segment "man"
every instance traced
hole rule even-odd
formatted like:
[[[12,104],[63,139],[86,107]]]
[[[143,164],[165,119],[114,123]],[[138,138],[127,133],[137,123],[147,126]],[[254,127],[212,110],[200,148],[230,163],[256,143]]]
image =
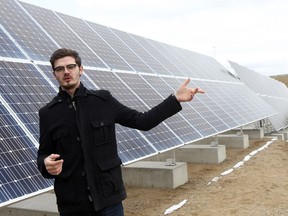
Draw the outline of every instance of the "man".
[[[187,88],[189,79],[184,82],[175,93],[171,95],[161,103],[150,110],[144,113],[128,108],[118,101],[106,90],[87,90],[79,80],[84,71],[81,63],[81,59],[76,51],[63,48],[53,52],[50,61],[53,69],[53,73],[60,85],[58,95],[49,103],[39,110],[40,126],[40,143],[37,161],[38,167],[44,178],[55,178],[54,187],[59,212],[61,216],[84,216],[88,215],[99,216],[123,216],[122,200],[126,199],[126,194],[121,174],[121,161],[118,157],[115,130],[115,124],[118,123],[124,126],[144,130],[149,130],[181,110],[180,102],[191,101],[196,93],[205,93],[200,89]]]

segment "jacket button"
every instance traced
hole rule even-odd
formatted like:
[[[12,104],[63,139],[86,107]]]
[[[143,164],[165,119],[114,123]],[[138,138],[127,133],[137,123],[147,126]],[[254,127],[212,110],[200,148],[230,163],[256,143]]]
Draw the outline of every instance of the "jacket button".
[[[82,170],[81,172],[81,176],[85,176],[86,174],[85,170]]]
[[[105,124],[102,122],[99,124],[102,126]]]
[[[73,109],[73,105],[71,103],[68,107],[71,109],[72,107]]]
[[[79,141],[81,141],[81,137],[77,137],[77,141],[81,142]]]

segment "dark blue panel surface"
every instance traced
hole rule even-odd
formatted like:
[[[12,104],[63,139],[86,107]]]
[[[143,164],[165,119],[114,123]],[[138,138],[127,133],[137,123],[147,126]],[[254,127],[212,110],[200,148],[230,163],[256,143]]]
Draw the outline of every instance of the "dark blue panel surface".
[[[86,24],[83,20],[69,16],[61,14],[57,14],[77,33],[75,34],[81,35],[82,40],[86,41],[85,42],[111,69],[126,70],[130,71],[133,70],[123,58],[114,50],[112,48],[105,40],[105,39],[100,37],[95,30],[94,30],[87,25]]]
[[[203,138],[203,136],[194,128],[193,124],[190,123],[188,119],[186,119],[182,116],[181,112],[171,117],[165,121],[169,127],[173,130],[178,137],[186,143],[188,143],[198,139]],[[172,93],[176,91],[175,90],[164,82],[160,77],[156,76],[145,76],[143,75],[142,77],[146,82],[152,86],[155,91],[159,93],[162,99],[164,99]],[[144,94],[138,96],[146,98],[148,96]]]
[[[31,64],[18,63],[14,62],[6,62],[0,61],[0,76],[1,80],[0,87],[0,91],[3,98],[26,126],[29,130],[31,132],[37,141],[39,137],[38,114],[38,110],[48,102],[50,101],[55,94],[55,91],[49,84],[41,75],[37,69]]]
[[[135,94],[145,103],[146,107],[152,108],[158,104],[163,101],[160,95],[150,86],[137,74],[117,73],[117,74],[124,82],[124,83],[128,85],[130,89],[132,89]],[[167,119],[165,122],[160,124],[156,127],[149,131],[142,132],[149,141],[155,146],[157,150],[161,151],[178,146],[183,145],[184,141],[180,139],[177,135],[168,125]]]
[[[138,55],[138,54],[133,51],[111,31],[108,27],[97,24],[91,22],[87,22],[88,25],[100,36],[105,40],[107,44],[125,60],[133,70],[134,71],[152,73],[154,73],[150,66],[145,63]]]
[[[0,27],[0,56],[4,57],[19,58],[24,59],[26,58],[20,50],[10,38],[4,32]]]
[[[16,1],[6,0],[0,0],[0,9],[1,7],[0,13],[1,23],[3,26],[28,55],[32,60],[39,60],[46,61],[50,58],[50,54],[57,49],[57,46],[45,33],[31,18],[19,5]]]
[[[139,43],[132,37],[128,33],[114,29],[111,29],[121,40],[143,60],[153,71],[153,74],[157,73],[171,75],[167,69],[156,60],[156,58],[151,55],[152,54],[148,52],[147,48],[143,46]]]
[[[238,64],[234,62],[230,62],[230,64],[241,80],[243,82],[253,91],[258,94],[258,95],[278,112],[278,114],[274,115],[269,118],[275,130],[279,130],[288,126],[288,113],[287,108],[288,94],[287,87],[282,83],[276,80],[258,73],[252,70]],[[253,118],[255,115],[255,113],[252,113]],[[263,109],[262,112],[267,111]],[[248,111],[254,111],[254,109]]]
[[[0,206],[14,199],[24,196],[29,196],[29,194],[34,193],[52,186],[52,181],[45,180],[38,171],[36,164],[36,156],[37,150],[35,146],[19,125],[8,112],[0,101]]]

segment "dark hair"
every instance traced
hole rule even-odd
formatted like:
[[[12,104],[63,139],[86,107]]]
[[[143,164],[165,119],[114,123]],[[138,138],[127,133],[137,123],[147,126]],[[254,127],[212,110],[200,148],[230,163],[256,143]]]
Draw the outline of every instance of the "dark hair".
[[[61,49],[56,50],[52,55],[50,59],[50,62],[53,70],[54,72],[54,68],[55,64],[54,66],[55,61],[59,59],[67,56],[71,56],[71,57],[75,58],[76,65],[77,64],[80,68],[81,64],[81,59],[78,53],[75,51],[71,49],[63,48],[59,48]]]

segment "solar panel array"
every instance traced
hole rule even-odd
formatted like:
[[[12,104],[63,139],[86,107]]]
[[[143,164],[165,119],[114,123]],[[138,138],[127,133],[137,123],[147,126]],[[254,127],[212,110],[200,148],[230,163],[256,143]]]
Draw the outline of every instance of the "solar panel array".
[[[285,84],[276,80],[261,74],[254,71],[238,64],[234,62],[230,61],[229,63],[240,78],[245,84],[265,101],[269,104],[274,107],[274,109],[279,113],[268,118],[273,126],[274,130],[278,131],[287,127],[288,125],[288,92],[287,88]]]
[[[61,47],[66,47],[78,50],[82,58],[85,71],[82,81],[87,88],[98,89],[108,89],[119,100],[124,104],[140,111],[144,111],[156,105],[176,90],[187,77],[191,77],[191,86],[204,88],[206,94],[196,96],[191,103],[182,103],[183,110],[151,130],[145,132],[116,125],[119,155],[124,165],[161,152],[176,148],[200,139],[221,133],[230,129],[254,122],[272,115],[277,112],[266,103],[245,85],[233,76],[220,64],[213,58],[187,50],[142,37],[63,14],[14,0],[0,0],[0,47],[0,109],[0,137],[1,159],[0,206],[6,205],[12,202],[42,191],[52,186],[52,182],[42,178],[36,168],[35,162],[39,138],[38,119],[38,109],[51,100],[58,90],[58,84],[54,78],[48,61],[52,52]]]

